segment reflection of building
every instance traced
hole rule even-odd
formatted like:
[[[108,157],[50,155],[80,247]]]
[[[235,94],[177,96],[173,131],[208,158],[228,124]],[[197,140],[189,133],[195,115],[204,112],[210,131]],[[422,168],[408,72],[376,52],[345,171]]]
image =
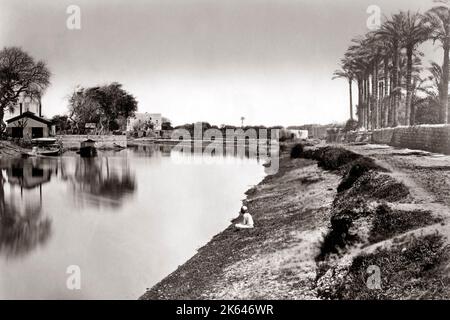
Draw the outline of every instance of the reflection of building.
[[[162,127],[162,115],[159,113],[135,113],[134,117],[129,117],[127,120],[127,131],[133,131],[136,126],[143,125],[147,123],[153,125],[153,130],[157,132],[161,131]]]
[[[42,217],[42,183],[48,181],[43,169],[34,172],[35,177],[34,181],[23,179],[29,174],[33,174],[31,167],[24,168],[19,165],[13,168],[9,168],[1,165],[0,170],[0,254],[4,254],[8,256],[18,256],[30,252],[39,245],[47,241],[51,234],[51,220],[47,217]],[[22,181],[26,181],[27,188],[25,191],[22,185]],[[20,184],[20,190],[15,189],[14,184]],[[30,190],[37,186],[39,184],[39,190]],[[8,181],[5,186],[6,178]]]
[[[49,136],[51,122],[42,116],[42,108],[40,100],[32,99],[23,95],[21,95],[16,106],[11,109],[10,111],[5,114],[5,120],[7,123],[7,131],[9,135],[15,138],[25,138],[29,139],[45,137]]]
[[[32,189],[50,181],[52,172],[50,169],[39,166],[29,162],[25,163],[20,163],[14,164],[7,170],[8,182],[12,185],[18,185],[25,189]]]

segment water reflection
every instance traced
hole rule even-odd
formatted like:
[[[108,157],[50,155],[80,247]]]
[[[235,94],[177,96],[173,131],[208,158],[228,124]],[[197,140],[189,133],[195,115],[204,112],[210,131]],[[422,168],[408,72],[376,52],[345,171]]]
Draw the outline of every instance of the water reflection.
[[[51,219],[47,217],[42,217],[42,184],[49,182],[53,171],[50,168],[40,165],[39,161],[28,162],[20,159],[11,162],[9,166],[5,166],[5,163],[0,163],[0,253],[10,257],[22,255],[31,251],[38,246],[45,243],[49,239],[51,232]],[[20,194],[19,200],[15,196],[15,192],[10,192],[8,198],[5,193],[5,187],[7,181],[12,191],[17,189]],[[32,190],[38,189],[38,194]]]
[[[134,193],[136,189],[136,185],[135,178],[131,171],[129,164],[126,157],[120,158],[111,164],[111,160],[107,157],[102,157],[98,158],[76,158],[75,167],[73,174],[67,177],[71,184],[75,195],[83,198],[89,197],[89,204],[98,206],[102,204],[114,207],[119,207],[122,203],[125,197]]]
[[[0,161],[0,299],[39,299],[43,298],[98,299],[135,299],[144,292],[146,288],[159,281],[194,254],[196,249],[207,242],[215,234],[226,227],[238,212],[245,190],[262,179],[264,170],[257,160],[237,157],[236,161],[224,163],[218,155],[205,156],[205,166],[188,159],[203,156],[192,152],[181,154],[173,150],[171,145],[144,145],[116,152],[100,152],[97,158],[88,159],[69,153],[57,158],[36,158]],[[66,285],[66,270],[69,265],[79,265],[83,271],[83,286],[81,291],[68,291]]]

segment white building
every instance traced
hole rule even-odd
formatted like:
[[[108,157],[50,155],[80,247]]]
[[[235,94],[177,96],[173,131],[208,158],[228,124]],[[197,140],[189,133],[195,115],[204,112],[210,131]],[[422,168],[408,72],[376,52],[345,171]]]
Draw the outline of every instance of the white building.
[[[10,137],[29,140],[37,138],[48,137],[52,130],[52,122],[42,117],[42,109],[40,100],[32,100],[32,99],[21,94],[15,107],[5,113],[4,119],[7,124],[6,131]]]
[[[156,131],[161,131],[162,127],[162,115],[159,113],[149,113],[145,112],[147,113],[135,113],[134,117],[129,117],[127,120],[127,126],[126,130],[129,131],[133,131],[135,126],[147,122],[152,124],[153,126],[153,130]]]

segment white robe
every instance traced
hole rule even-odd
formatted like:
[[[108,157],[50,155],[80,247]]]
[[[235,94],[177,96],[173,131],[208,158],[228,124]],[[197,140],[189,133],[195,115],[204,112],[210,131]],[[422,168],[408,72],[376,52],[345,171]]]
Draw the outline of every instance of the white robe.
[[[235,225],[238,228],[253,228],[254,226],[254,224],[252,216],[247,212],[243,215],[243,223],[239,223]]]

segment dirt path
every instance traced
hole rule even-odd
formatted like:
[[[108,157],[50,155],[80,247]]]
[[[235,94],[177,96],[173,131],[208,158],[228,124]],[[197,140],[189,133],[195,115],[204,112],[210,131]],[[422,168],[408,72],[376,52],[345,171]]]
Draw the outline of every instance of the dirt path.
[[[450,156],[409,149],[397,149],[383,145],[351,145],[344,148],[358,154],[374,159],[376,164],[390,171],[386,174],[407,187],[409,194],[407,198],[392,202],[380,200],[371,206],[379,206],[386,202],[389,208],[397,213],[400,224],[408,223],[412,225],[403,231],[398,230],[395,234],[374,243],[363,241],[347,248],[340,256],[327,262],[333,266],[327,270],[332,275],[323,277],[331,296],[347,299],[386,299],[448,299],[450,278]],[[368,290],[360,279],[368,277],[365,268],[369,265],[380,267],[381,272],[384,276],[384,289],[378,291]],[[396,229],[396,222],[390,221],[388,216],[377,217],[389,228]],[[424,220],[426,225],[414,227],[407,217],[410,213],[413,220]],[[371,213],[365,223],[373,230],[376,213]],[[366,233],[359,226],[358,235]],[[430,216],[422,219],[421,214]],[[347,286],[354,288],[349,290]]]
[[[390,170],[392,175],[395,179],[404,183],[408,188],[412,196],[410,204],[399,205],[403,208],[413,208],[430,210],[446,219],[450,219],[450,156],[430,153],[425,151],[405,149],[398,149],[384,145],[363,145],[361,146],[346,146],[347,149],[359,154],[373,158],[382,166]]]

